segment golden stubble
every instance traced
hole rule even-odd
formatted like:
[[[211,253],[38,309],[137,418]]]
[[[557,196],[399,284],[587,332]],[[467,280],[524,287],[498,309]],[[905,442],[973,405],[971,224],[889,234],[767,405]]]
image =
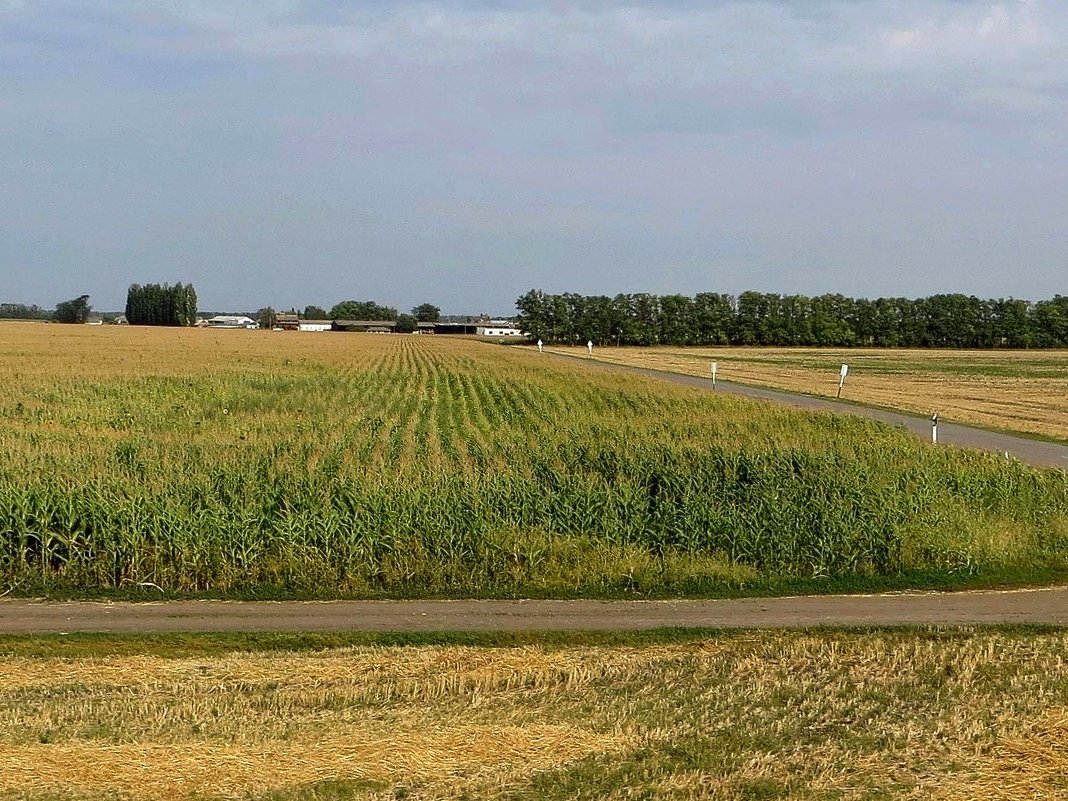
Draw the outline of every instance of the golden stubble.
[[[58,792],[80,797],[155,798],[246,797],[335,778],[374,780],[381,787],[409,786],[414,798],[489,797],[587,757],[623,764],[633,754],[714,737],[707,763],[674,768],[651,762],[645,780],[662,798],[736,798],[758,782],[777,782],[788,798],[863,797],[864,791],[892,787],[896,798],[1063,798],[1068,756],[1068,702],[1063,689],[1068,641],[1063,632],[1023,637],[980,631],[958,635],[755,632],[683,644],[636,647],[357,647],[310,653],[233,654],[192,659],[167,659],[149,655],[87,659],[0,659],[0,795],[22,797]]]
[[[363,648],[304,654],[234,655],[209,659],[166,659],[144,656],[82,660],[4,659],[0,685],[4,716],[0,723],[0,793],[56,791],[150,799],[176,799],[199,795],[234,797],[334,778],[427,783],[442,790],[462,779],[462,784],[506,781],[509,776],[554,768],[580,758],[628,748],[636,742],[637,730],[542,714],[546,698],[631,674],[676,649],[617,649],[596,660],[585,650],[550,652],[535,648],[485,649],[443,648]]]

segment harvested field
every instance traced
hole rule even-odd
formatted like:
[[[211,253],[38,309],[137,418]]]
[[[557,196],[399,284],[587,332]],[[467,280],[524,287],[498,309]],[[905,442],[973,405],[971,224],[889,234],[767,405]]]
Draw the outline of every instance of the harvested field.
[[[360,646],[314,652],[238,653],[182,658],[138,655],[54,658],[0,657],[0,797],[161,799],[472,798],[550,799],[647,797],[753,799],[893,798],[1017,800],[1061,797],[1068,789],[1068,634],[980,631],[739,633],[684,642],[630,646]]]
[[[594,358],[603,361],[707,377],[710,362],[718,362],[718,379],[833,398],[837,394],[839,370],[843,362],[851,367],[842,398],[881,407],[925,415],[937,412],[945,420],[1068,441],[1068,351],[971,351],[864,349],[756,348],[596,347]],[[586,356],[586,348],[552,348],[553,352]]]

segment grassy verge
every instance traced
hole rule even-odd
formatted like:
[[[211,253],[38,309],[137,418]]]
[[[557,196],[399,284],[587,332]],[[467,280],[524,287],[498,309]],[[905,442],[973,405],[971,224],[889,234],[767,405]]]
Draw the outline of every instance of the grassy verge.
[[[825,577],[761,576],[735,582],[713,575],[681,583],[660,580],[657,566],[649,567],[644,584],[629,570],[621,570],[614,578],[595,585],[556,584],[462,585],[447,587],[408,586],[389,588],[364,587],[350,592],[331,584],[315,587],[271,584],[228,587],[224,590],[179,591],[143,586],[103,587],[58,586],[53,583],[28,580],[15,584],[7,597],[44,598],[55,601],[81,600],[147,602],[186,600],[280,601],[375,600],[555,600],[578,599],[603,600],[667,600],[676,598],[715,599],[917,591],[945,592],[1054,586],[1068,583],[1068,567],[1058,563],[976,568],[964,571],[914,570],[887,575],[852,575]]]
[[[0,645],[0,797],[27,799],[354,799],[508,798],[941,799],[977,798],[1009,800],[1062,797],[1068,787],[1068,634],[1062,629],[1002,627],[965,629],[654,632],[631,634],[260,636],[5,638]]]

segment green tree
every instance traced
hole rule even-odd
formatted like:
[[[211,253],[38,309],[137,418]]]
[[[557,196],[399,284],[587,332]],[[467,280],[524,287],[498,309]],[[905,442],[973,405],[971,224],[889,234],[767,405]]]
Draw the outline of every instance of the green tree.
[[[1035,304],[1033,311],[1033,323],[1037,344],[1041,347],[1065,347],[1068,343],[1068,296],[1062,296],[1058,294],[1053,299],[1041,301]]]
[[[659,339],[662,343],[672,345],[682,345],[692,343],[696,333],[696,325],[694,319],[694,306],[692,298],[682,295],[665,295],[660,298],[660,328]]]
[[[554,340],[552,325],[552,315],[550,299],[544,292],[532,289],[516,300],[517,315],[516,320],[517,327],[526,332],[533,341],[539,339],[549,342]]]
[[[856,343],[857,336],[850,322],[856,318],[856,303],[840,294],[824,294],[811,299],[810,304],[810,318],[807,337],[800,340],[794,344],[809,344],[821,346],[850,346]]]
[[[178,283],[172,286],[168,285],[150,284],[146,285],[132,284],[128,290],[125,312],[127,322],[134,325],[177,326],[190,326],[195,324],[197,317],[197,298],[195,290],[191,284]]]
[[[731,338],[732,344],[743,345],[753,345],[760,344],[760,330],[763,319],[767,315],[765,298],[763,294],[755,291],[747,291],[738,296],[737,307]]]
[[[995,347],[1021,348],[1033,345],[1033,334],[1030,317],[1031,305],[1027,300],[1005,299],[990,300],[990,346]]]
[[[411,314],[416,318],[418,322],[426,322],[435,323],[439,321],[441,313],[440,308],[430,303],[424,303],[412,309]]]
[[[309,320],[325,320],[329,318],[328,312],[321,307],[314,305],[307,305],[304,309],[301,315],[302,319]]]
[[[644,345],[650,345],[657,344],[660,328],[660,318],[661,310],[659,296],[647,293],[638,293],[631,296],[631,306],[634,323],[635,344]]]
[[[47,312],[36,305],[29,305],[18,303],[0,303],[0,318],[7,319],[17,319],[38,320],[47,319]]]
[[[84,324],[88,320],[91,309],[89,302],[90,295],[85,294],[73,299],[57,303],[53,318],[56,322],[72,324]]]
[[[399,333],[411,333],[416,330],[418,321],[414,315],[402,314],[397,318],[394,330]]]
[[[399,315],[396,309],[392,307],[382,306],[372,301],[347,300],[334,305],[330,311],[329,318],[336,320],[384,320],[393,321],[397,319]]]
[[[694,324],[696,328],[694,335],[693,344],[710,345],[723,345],[728,344],[734,314],[733,299],[730,295],[715,293],[698,293],[694,299]]]

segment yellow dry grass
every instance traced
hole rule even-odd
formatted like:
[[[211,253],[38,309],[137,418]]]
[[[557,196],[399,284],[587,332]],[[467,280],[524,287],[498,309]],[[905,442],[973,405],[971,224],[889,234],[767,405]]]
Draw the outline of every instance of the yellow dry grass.
[[[1061,801],[1068,797],[1068,707],[1059,707],[1047,711],[1036,720],[1027,724],[1024,733],[1004,739],[995,746],[988,758],[980,761],[952,787],[942,788],[935,796],[940,801],[965,798],[987,801]]]
[[[134,798],[169,800],[199,795],[239,797],[276,788],[339,778],[423,782],[446,779],[470,772],[493,773],[503,767],[533,771],[549,769],[590,754],[598,754],[628,744],[623,736],[599,734],[574,725],[467,725],[457,723],[447,726],[412,729],[403,726],[341,727],[340,734],[298,742],[274,741],[258,745],[124,743],[108,744],[74,741],[58,744],[29,744],[0,747],[0,792],[32,787],[36,791],[66,792],[74,795],[112,793]]]
[[[553,653],[533,648],[494,650],[443,647],[414,649],[345,649],[313,654],[234,655],[211,659],[176,660],[142,656],[88,660],[5,659],[0,677],[0,698],[15,699],[0,722],[0,793],[56,791],[150,799],[180,799],[195,795],[234,797],[339,777],[392,782],[421,782],[443,787],[464,776],[464,782],[499,780],[510,773],[547,770],[584,757],[633,746],[636,734],[621,726],[592,726],[589,721],[539,719],[523,700],[532,694],[572,691],[620,672],[628,674],[675,649],[617,649],[593,663],[584,651]],[[484,699],[500,694],[516,698],[517,704],[476,712]],[[465,709],[445,713],[435,707],[463,697]]]
[[[102,327],[0,322],[0,363],[10,367],[16,379],[32,386],[47,386],[58,381],[143,377],[147,375],[168,376],[245,373],[270,373],[276,371],[282,358],[295,368],[310,362],[351,366],[355,350],[381,349],[385,344],[380,337],[346,336],[317,333],[296,334],[280,332],[186,328],[107,326]]]
[[[937,413],[945,420],[1068,440],[1068,351],[951,351],[929,350],[780,348],[627,348],[597,347],[593,359],[709,378],[710,362],[718,362],[718,379],[835,398],[841,363],[851,365],[843,395],[847,400],[925,415]],[[586,357],[586,348],[552,348],[557,352]]]
[[[87,659],[0,658],[0,797],[48,796],[143,799],[246,798],[332,779],[376,781],[358,797],[391,798],[400,786],[413,798],[572,797],[569,775],[597,797],[815,799],[877,797],[1014,801],[1063,797],[1068,788],[1068,634],[1016,635],[1000,632],[871,634],[766,632],[647,647],[356,647],[312,653],[233,654],[193,659],[168,659],[149,655]],[[535,776],[562,778],[533,784]]]

